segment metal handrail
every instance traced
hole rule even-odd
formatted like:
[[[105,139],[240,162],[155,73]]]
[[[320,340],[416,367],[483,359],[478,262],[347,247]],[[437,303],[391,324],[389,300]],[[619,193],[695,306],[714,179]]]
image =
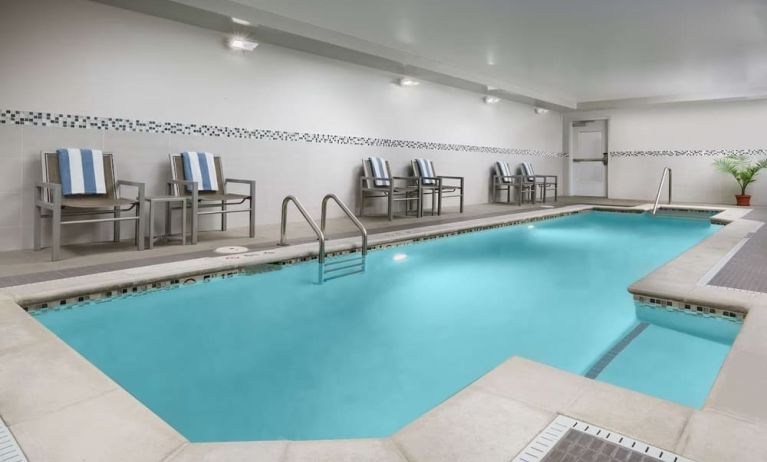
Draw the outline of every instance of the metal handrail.
[[[324,262],[325,256],[325,238],[322,231],[308,213],[300,202],[295,196],[290,195],[285,197],[282,203],[280,241],[278,245],[283,246],[289,245],[286,238],[287,205],[292,202],[303,216],[318,237],[319,243],[319,263],[321,268]]]
[[[653,217],[655,215],[658,207],[663,186],[665,180],[668,176],[668,203],[670,204],[672,200],[672,171],[669,167],[665,167],[662,174],[652,212]]]
[[[328,202],[331,198],[335,202],[360,231],[362,238],[362,257],[366,256],[368,245],[368,234],[366,229],[362,223],[358,220],[350,210],[336,195],[331,193],[326,195],[323,199],[322,203],[321,224],[321,231],[324,233],[326,227],[327,207]]]

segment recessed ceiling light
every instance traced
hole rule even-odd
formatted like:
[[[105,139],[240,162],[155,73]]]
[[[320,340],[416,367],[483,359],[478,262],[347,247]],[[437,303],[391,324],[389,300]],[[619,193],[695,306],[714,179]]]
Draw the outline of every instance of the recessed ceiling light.
[[[410,87],[419,85],[420,83],[419,81],[408,77],[404,77],[399,80],[399,85],[402,86]]]
[[[540,114],[539,115],[548,113],[549,111],[548,109],[539,107],[537,107],[534,109],[536,114]]]
[[[236,24],[247,26],[251,26],[251,22],[246,20],[234,17],[231,17],[231,21]]]
[[[234,36],[228,39],[228,44],[229,48],[233,50],[244,51],[253,51],[259,44],[246,38],[239,36]]]
[[[403,253],[397,253],[393,256],[393,260],[396,261],[402,261],[406,259],[407,259],[407,254]]]
[[[483,98],[483,99],[485,103],[490,104],[494,104],[500,102],[500,98],[493,96],[488,95]]]

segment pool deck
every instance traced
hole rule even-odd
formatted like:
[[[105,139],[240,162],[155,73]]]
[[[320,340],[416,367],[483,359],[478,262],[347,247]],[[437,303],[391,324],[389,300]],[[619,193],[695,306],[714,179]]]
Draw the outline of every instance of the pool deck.
[[[688,251],[634,283],[628,290],[636,294],[738,310],[749,313],[702,410],[697,410],[559,370],[514,356],[387,439],[218,443],[192,444],[18,306],[180,275],[247,267],[259,264],[315,255],[317,243],[309,242],[274,249],[266,243],[256,243],[250,251],[235,255],[216,255],[206,248],[207,255],[184,253],[188,258],[144,266],[133,266],[0,288],[0,414],[30,461],[174,461],[395,461],[406,462],[451,461],[510,461],[559,414],[576,418],[701,462],[767,461],[767,293],[721,287],[709,284],[762,227],[763,222],[747,215],[748,210],[715,206],[724,211],[715,218],[729,224]],[[485,210],[459,220],[435,217],[433,222],[395,228],[371,234],[372,245],[385,245],[434,235],[591,209],[592,205],[559,205],[553,209],[516,210],[514,214]],[[331,252],[358,247],[359,238],[343,237],[327,243]],[[37,273],[75,268],[37,262]],[[81,259],[82,267],[114,263]]]

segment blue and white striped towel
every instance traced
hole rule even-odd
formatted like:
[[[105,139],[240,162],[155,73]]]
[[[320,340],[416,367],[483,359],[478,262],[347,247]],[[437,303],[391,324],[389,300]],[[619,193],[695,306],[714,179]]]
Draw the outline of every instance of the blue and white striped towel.
[[[57,154],[63,195],[102,194],[106,194],[106,189],[102,151],[98,150],[69,148],[62,148],[57,150]]]
[[[508,178],[512,176],[510,168],[507,162],[501,161],[497,161],[496,164],[498,173],[500,177],[501,182],[508,183],[512,182],[512,178]]]
[[[182,152],[184,172],[184,176],[187,181],[193,181],[197,183],[198,191],[216,191],[219,189],[214,157],[213,154],[206,152]]]
[[[535,176],[535,174],[531,163],[529,162],[523,162],[521,165],[521,170],[522,174],[526,176],[531,177]]]
[[[434,178],[435,175],[432,162],[427,159],[416,158],[415,160],[417,167],[419,176],[422,178]],[[436,184],[436,180],[432,179],[423,179],[422,182],[425,185],[432,185]]]
[[[377,157],[369,157],[368,161],[370,162],[372,176],[376,178],[373,184],[377,187],[388,187],[390,184],[390,173],[387,167],[387,163],[383,158]]]

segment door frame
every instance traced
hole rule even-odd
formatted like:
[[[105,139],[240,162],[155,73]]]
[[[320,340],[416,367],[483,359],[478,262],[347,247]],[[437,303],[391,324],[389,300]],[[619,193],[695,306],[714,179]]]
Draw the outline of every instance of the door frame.
[[[605,125],[605,130],[604,134],[605,140],[605,148],[608,155],[608,162],[605,168],[605,198],[611,197],[610,178],[610,168],[611,162],[609,157],[610,149],[610,138],[609,134],[610,128],[610,116],[594,116],[590,117],[584,116],[577,116],[572,118],[566,117],[564,121],[566,135],[565,138],[567,145],[565,151],[567,155],[566,170],[567,188],[567,194],[572,196],[574,188],[573,173],[573,154],[575,130],[572,123],[578,122],[599,121],[604,121]]]

